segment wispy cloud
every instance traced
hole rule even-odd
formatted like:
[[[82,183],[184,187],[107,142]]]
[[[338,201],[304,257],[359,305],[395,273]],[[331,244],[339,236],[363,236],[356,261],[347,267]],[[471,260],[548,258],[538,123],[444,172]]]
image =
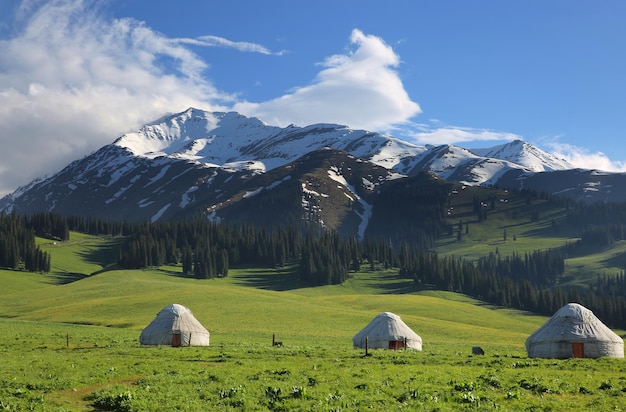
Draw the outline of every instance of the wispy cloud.
[[[197,38],[184,38],[174,39],[174,41],[180,44],[185,44],[204,47],[218,47],[234,49],[238,51],[245,52],[258,53],[268,55],[282,55],[286,53],[285,49],[275,52],[262,45],[250,42],[240,41],[234,41],[221,37],[210,35],[205,36],[201,36]]]
[[[259,103],[241,102],[234,105],[234,109],[248,115],[254,115],[269,123],[283,126],[290,124],[306,125],[319,122],[344,124],[354,128],[373,130],[388,129],[398,124],[408,122],[410,118],[421,112],[420,106],[409,97],[396,70],[401,61],[393,49],[380,38],[372,35],[367,35],[356,29],[351,33],[350,44],[356,49],[346,54],[332,55],[319,64],[323,68],[310,85],[296,88],[292,92],[271,100]]]
[[[434,145],[449,144],[463,145],[472,142],[483,142],[487,143],[492,142],[512,141],[518,139],[523,140],[522,137],[513,133],[482,129],[452,126],[448,126],[428,125],[422,124],[419,131],[408,133],[418,144],[430,144]]]
[[[592,169],[610,172],[626,172],[626,162],[611,160],[604,152],[592,152],[587,149],[568,144],[557,142],[551,142],[546,144],[554,155],[563,158],[576,167],[584,169]]]
[[[216,89],[203,75],[208,65],[188,48],[178,42],[152,30],[142,22],[127,18],[117,19],[106,18],[101,6],[107,2],[88,0],[23,0],[16,12],[11,37],[0,40],[0,144],[7,149],[0,152],[0,195],[39,176],[56,171],[73,160],[114,140],[118,135],[164,114],[194,106],[210,109],[220,109],[233,102],[233,97]],[[166,69],[157,63],[164,57],[173,63]]]

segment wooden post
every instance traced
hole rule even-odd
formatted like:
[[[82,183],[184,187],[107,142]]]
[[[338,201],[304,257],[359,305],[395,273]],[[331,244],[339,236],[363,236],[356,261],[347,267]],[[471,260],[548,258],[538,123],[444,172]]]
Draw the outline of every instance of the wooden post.
[[[366,337],[365,340],[365,355],[368,356],[368,337]]]
[[[69,340],[70,336],[68,332],[66,335],[66,347],[69,347]]]
[[[272,337],[272,347],[276,346],[275,345],[275,334],[273,334]]]

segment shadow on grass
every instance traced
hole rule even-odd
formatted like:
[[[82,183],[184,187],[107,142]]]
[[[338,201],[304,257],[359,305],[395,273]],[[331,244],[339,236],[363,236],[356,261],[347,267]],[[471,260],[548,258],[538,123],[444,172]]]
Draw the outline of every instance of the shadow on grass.
[[[411,278],[404,278],[397,275],[385,275],[385,281],[372,282],[371,287],[378,290],[381,294],[408,294],[428,290],[437,290],[431,285],[427,285],[415,283]]]
[[[83,279],[89,276],[81,273],[65,272],[61,273],[57,272],[52,275],[55,284],[59,285],[63,285],[67,284]]]
[[[576,239],[580,236],[579,232],[573,229],[569,228],[564,225],[560,225],[556,227],[548,224],[547,225],[528,230],[520,235],[527,237],[536,237],[540,238],[545,237],[562,237]],[[511,225],[509,226],[503,226],[503,228],[515,227],[517,225]]]
[[[228,276],[235,284],[259,289],[277,291],[286,291],[306,287],[298,279],[296,273],[291,269],[285,269],[281,268],[277,269],[266,269],[250,268],[249,273],[244,273],[244,269],[238,268],[236,274],[229,274]],[[197,279],[193,273],[184,273],[181,271],[159,268],[160,272],[166,275],[186,279]]]
[[[187,279],[196,279],[195,275],[192,273],[185,273],[181,271],[183,270],[174,270],[168,269],[158,268],[158,271],[169,276],[172,276]]]
[[[237,284],[264,290],[283,291],[293,290],[306,287],[299,279],[295,268],[291,267],[289,268],[280,268],[260,270],[258,269],[250,269],[249,273],[244,273],[244,270],[240,270],[233,278]]]
[[[626,264],[626,258],[623,253],[622,255],[621,253],[603,261],[606,267],[619,267],[623,268]]]
[[[114,270],[120,269],[117,264],[111,264],[106,267],[99,270],[90,274],[79,273],[73,272],[56,272],[51,275],[54,280],[54,283],[58,285],[63,285],[78,281],[83,279],[89,277],[102,273]]]
[[[118,260],[119,248],[124,240],[120,238],[111,238],[104,242],[98,244],[96,247],[90,248],[78,253],[79,256],[87,262],[92,264],[99,265],[106,268],[117,263]],[[100,273],[101,271],[95,272]]]

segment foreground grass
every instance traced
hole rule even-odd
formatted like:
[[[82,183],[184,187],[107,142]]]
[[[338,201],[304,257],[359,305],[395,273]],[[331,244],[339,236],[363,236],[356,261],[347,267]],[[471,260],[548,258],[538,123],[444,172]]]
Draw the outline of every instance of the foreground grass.
[[[357,273],[343,285],[307,288],[294,281],[292,269],[232,269],[226,279],[199,280],[182,276],[178,267],[165,267],[158,270],[114,270],[106,258],[115,248],[116,240],[83,236],[68,244],[41,243],[45,249],[61,252],[50,275],[44,275],[0,270],[0,350],[2,357],[0,380],[0,409],[56,411],[287,410],[317,411],[406,410],[622,410],[626,400],[626,364],[623,359],[538,360],[525,358],[524,340],[547,319],[522,312],[495,308],[463,295],[423,289],[389,271]],[[160,309],[173,302],[187,305],[211,333],[211,346],[203,348],[140,347],[138,335]],[[351,337],[382,311],[395,312],[424,339],[424,351],[371,351],[369,356],[351,346]],[[473,345],[484,347],[486,356],[470,356]],[[285,343],[283,347],[271,347],[272,334]]]
[[[418,410],[620,410],[626,401],[626,365],[623,360],[608,359],[548,360],[527,359],[519,350],[489,352],[484,356],[472,356],[446,344],[426,345],[423,352],[371,350],[369,356],[338,339],[334,345],[288,345],[275,347],[249,339],[244,334],[200,348],[140,347],[136,331],[125,329],[1,320],[0,325],[7,332],[0,336],[0,349],[4,354],[0,387],[0,407],[11,410],[114,410],[118,411],[217,410],[299,410],[303,411]]]
[[[0,284],[24,285],[3,293],[0,305],[0,349],[3,361],[0,382],[0,408],[11,410],[81,411],[252,410],[352,411],[371,410],[566,410],[570,409],[617,410],[626,402],[626,363],[621,359],[538,360],[525,358],[524,341],[546,319],[521,312],[491,308],[465,296],[445,292],[409,290],[406,281],[384,272],[359,274],[350,280],[351,285],[325,288],[325,294],[314,288],[285,288],[285,282],[270,284],[280,290],[250,288],[250,279],[268,287],[266,276],[287,276],[285,272],[235,270],[229,278],[199,281],[163,271],[106,271],[69,284],[50,283],[46,276],[0,271]],[[153,318],[157,311],[169,303],[185,303],[211,332],[211,347],[199,348],[141,347],[138,342],[139,333]],[[396,313],[424,339],[424,351],[370,351],[370,357],[351,345],[351,337],[378,313],[387,310]],[[473,344],[485,348],[486,356],[470,356]],[[272,333],[285,343],[283,347],[271,347]],[[408,291],[401,294],[383,292],[400,288]]]

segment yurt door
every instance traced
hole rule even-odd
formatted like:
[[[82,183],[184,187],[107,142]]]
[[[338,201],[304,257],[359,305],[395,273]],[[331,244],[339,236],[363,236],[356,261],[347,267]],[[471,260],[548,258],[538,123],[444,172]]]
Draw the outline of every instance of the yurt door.
[[[389,341],[389,349],[396,350],[402,349],[404,346],[404,342],[402,341]]]
[[[181,334],[179,333],[173,333],[172,336],[172,347],[180,347],[181,345]]]
[[[573,343],[572,344],[572,354],[573,358],[584,358],[584,343],[579,342],[575,342]]]

